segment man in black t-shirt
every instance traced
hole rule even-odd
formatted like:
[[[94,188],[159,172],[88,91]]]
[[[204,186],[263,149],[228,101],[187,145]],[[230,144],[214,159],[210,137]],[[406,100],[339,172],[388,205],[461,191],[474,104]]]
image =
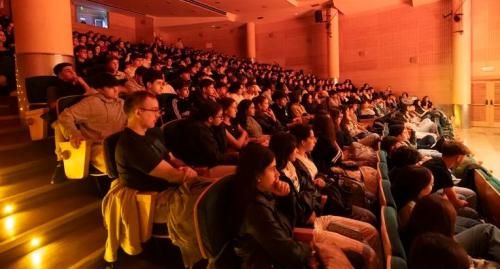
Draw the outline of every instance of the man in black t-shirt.
[[[462,143],[455,141],[447,141],[443,143],[441,150],[443,158],[435,157],[422,164],[424,166],[432,171],[434,178],[434,183],[433,192],[443,190],[444,195],[446,195],[448,199],[456,208],[460,208],[469,205],[473,208],[475,206],[476,194],[471,190],[466,188],[456,187],[454,186],[453,177],[450,171],[460,165],[466,155],[471,153],[469,149]],[[461,198],[465,198],[466,200],[458,199]]]
[[[198,174],[192,169],[185,166],[177,168],[171,166],[169,153],[165,147],[162,138],[161,131],[157,129],[152,129],[160,115],[160,110],[158,102],[154,95],[145,91],[142,91],[131,94],[125,103],[124,108],[128,120],[127,127],[123,132],[118,142],[115,154],[119,178],[125,186],[142,191],[161,191],[173,186],[176,186],[186,181],[193,180]]]

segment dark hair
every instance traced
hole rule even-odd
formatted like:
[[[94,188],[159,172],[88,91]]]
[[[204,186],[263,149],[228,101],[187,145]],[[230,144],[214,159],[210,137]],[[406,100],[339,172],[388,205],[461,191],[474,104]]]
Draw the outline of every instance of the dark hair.
[[[402,209],[408,202],[412,201],[416,201],[419,194],[424,188],[430,184],[432,177],[432,172],[428,169],[422,166],[411,165],[399,168],[397,168],[397,174],[392,173],[391,175],[395,175],[392,179],[391,191],[392,193],[398,209]]]
[[[400,135],[404,132],[405,128],[406,128],[405,125],[401,124],[397,124],[393,125],[390,125],[389,127],[389,131],[388,135],[396,137]]]
[[[214,81],[210,79],[204,79],[199,82],[199,85],[201,89],[206,88],[212,85],[214,85]]]
[[[450,201],[437,194],[433,194],[422,198],[416,204],[411,214],[407,227],[408,245],[411,245],[413,239],[422,234],[429,232],[433,232],[441,234],[450,238],[453,238],[457,213]]]
[[[228,89],[229,92],[232,93],[237,93],[241,87],[241,83],[239,82],[233,82]]]
[[[161,72],[153,70],[147,70],[143,76],[142,81],[143,79],[143,83],[146,87],[147,83],[154,83],[154,81],[159,80],[164,80],[163,74]],[[140,67],[136,68],[139,69]]]
[[[269,149],[259,144],[254,143],[250,143],[241,150],[239,156],[239,162],[235,172],[236,187],[234,190],[234,200],[235,204],[234,211],[238,224],[241,223],[247,207],[255,198],[257,194],[257,179],[272,162],[274,159],[274,153]]]
[[[275,102],[280,99],[285,98],[287,98],[287,96],[283,91],[277,90],[276,90],[274,94],[272,96],[273,101],[275,101]]]
[[[94,88],[97,89],[102,89],[106,87],[113,87],[118,86],[120,85],[120,81],[119,81],[112,75],[108,73],[104,72],[105,73],[99,73],[95,75],[89,79],[89,85]]]
[[[227,110],[235,101],[233,98],[227,97],[222,97],[217,101],[222,107],[223,111]]]
[[[205,100],[203,101],[198,103],[197,108],[193,109],[191,118],[195,120],[202,121],[207,121],[210,117],[214,117],[216,116],[218,112],[222,110],[222,106],[218,103],[214,101],[210,100]]]
[[[108,55],[105,59],[104,63],[106,64],[104,65],[107,65],[111,62],[115,60],[119,61],[119,59],[118,58],[111,55]]]
[[[257,96],[252,99],[252,101],[254,104],[255,105],[259,105],[263,103],[267,98],[267,97],[260,95],[261,96]]]
[[[316,137],[325,139],[330,142],[330,143],[333,147],[336,141],[336,136],[334,124],[332,120],[329,116],[325,115],[316,115],[314,119],[313,125],[313,129]]]
[[[83,50],[87,50],[87,47],[82,45],[77,45],[79,46],[76,46],[74,50],[75,52],[76,53],[77,53]]]
[[[389,154],[391,153],[391,148],[395,146],[399,141],[396,137],[392,136],[385,136],[381,141],[381,146],[380,144],[381,150],[383,150]]]
[[[149,70],[147,68],[143,66],[140,66],[135,69],[135,73],[137,76],[144,77],[144,76]],[[162,78],[160,79],[163,79],[163,75]]]
[[[295,91],[291,94],[290,103],[298,103],[302,96],[301,92],[302,92],[301,90],[297,90]]]
[[[469,257],[465,249],[451,238],[445,236],[437,233],[424,233],[414,239],[410,249],[408,263],[409,269],[440,269],[444,268],[463,269],[468,269],[470,265]]]
[[[309,125],[303,124],[299,124],[294,126],[290,129],[290,133],[296,138],[298,144],[299,143],[308,139],[311,133],[312,129]]]
[[[297,147],[297,143],[295,138],[292,134],[283,132],[278,132],[271,137],[269,144],[269,148],[274,152],[276,159],[276,165],[278,170],[282,170],[286,165],[288,161],[290,156]]]
[[[390,159],[394,167],[403,167],[409,165],[414,165],[418,163],[422,158],[421,154],[415,149],[411,147],[405,146],[401,146],[393,151],[390,155]]]
[[[129,114],[133,112],[137,107],[141,106],[148,97],[151,98],[156,99],[156,96],[149,92],[145,91],[138,91],[136,92],[131,93],[133,94],[128,95],[127,99],[125,100],[123,108],[126,115],[129,116]]]
[[[71,63],[63,62],[64,63],[60,63],[54,66],[53,71],[56,76],[60,75],[59,74],[62,70],[63,69],[68,66],[74,66]]]
[[[441,153],[445,156],[453,156],[464,155],[468,155],[471,153],[467,146],[466,147],[463,143],[456,141],[445,141],[441,146]]]
[[[253,102],[247,99],[243,99],[238,105],[237,110],[236,121],[244,128],[248,127],[247,126],[247,112],[252,103]]]

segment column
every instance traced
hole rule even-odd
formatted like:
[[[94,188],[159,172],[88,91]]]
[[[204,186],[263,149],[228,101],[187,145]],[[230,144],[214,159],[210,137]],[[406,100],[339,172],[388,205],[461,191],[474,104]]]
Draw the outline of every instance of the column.
[[[328,78],[332,79],[336,82],[338,82],[340,76],[339,59],[339,15],[338,10],[333,8],[329,8],[326,15],[327,23],[327,56],[328,74]]]
[[[256,58],[256,37],[255,26],[255,22],[248,22],[246,25],[246,34],[247,54],[247,58],[251,59],[252,62],[254,62]]]
[[[471,0],[452,0],[452,10],[457,10],[452,19],[452,91],[452,100],[455,119],[455,125],[461,128],[469,128],[470,120],[471,86],[471,6]]]
[[[12,2],[12,16],[15,23],[16,65],[16,70],[17,90],[20,114],[23,119],[24,114],[27,109],[28,102],[26,96],[25,79],[34,76],[41,76],[54,75],[52,69],[57,63],[66,62],[73,63],[72,29],[71,14],[71,5],[70,0],[52,0],[48,1],[32,0],[16,0]]]

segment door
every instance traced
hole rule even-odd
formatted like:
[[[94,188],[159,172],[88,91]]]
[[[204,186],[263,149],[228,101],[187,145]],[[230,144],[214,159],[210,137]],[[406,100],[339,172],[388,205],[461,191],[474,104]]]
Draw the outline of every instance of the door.
[[[500,127],[500,81],[495,81],[476,81],[472,82],[471,93],[471,126],[484,127]]]
[[[492,126],[495,127],[500,127],[500,82],[494,82],[493,91],[490,100],[489,104],[492,111],[491,113],[492,115]]]
[[[487,82],[476,81],[472,83],[471,92],[471,115],[470,113],[471,121],[471,126],[486,127],[489,125],[489,121],[488,108],[489,101],[487,97],[488,94],[487,89]]]

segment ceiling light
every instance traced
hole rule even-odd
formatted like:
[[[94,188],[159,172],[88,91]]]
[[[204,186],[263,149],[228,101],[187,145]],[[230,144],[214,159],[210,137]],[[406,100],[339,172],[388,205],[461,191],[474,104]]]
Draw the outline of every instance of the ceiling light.
[[[483,72],[491,72],[495,71],[495,66],[483,66],[479,68],[481,69],[480,70]]]

